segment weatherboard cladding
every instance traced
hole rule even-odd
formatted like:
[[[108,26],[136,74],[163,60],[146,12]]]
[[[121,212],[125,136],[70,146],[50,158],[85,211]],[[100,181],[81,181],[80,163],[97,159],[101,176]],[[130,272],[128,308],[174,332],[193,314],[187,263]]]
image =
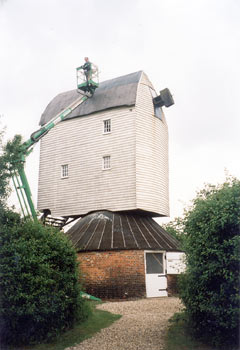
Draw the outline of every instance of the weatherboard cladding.
[[[128,211],[146,211],[153,216],[169,216],[168,201],[168,133],[166,121],[162,113],[162,121],[155,116],[150,88],[152,85],[145,73],[139,72],[111,80],[111,84],[103,83],[103,90],[110,86],[112,90],[118,84],[124,92],[129,84],[124,84],[125,80],[134,85],[134,91],[135,101],[128,101],[135,104],[130,106],[120,106],[89,114],[85,117],[71,118],[59,124],[54,128],[41,140],[38,193],[38,210],[50,209],[53,216],[81,216],[93,211],[106,210],[117,212]],[[102,157],[106,155],[111,155],[111,170],[102,170]],[[103,135],[103,121],[107,119],[111,119],[112,129],[111,133]],[[61,179],[61,167],[64,163],[69,165],[69,178]],[[122,103],[127,103],[128,93]],[[83,104],[93,101],[94,96]],[[138,84],[132,83],[139,79]],[[63,97],[69,93],[62,93]],[[51,106],[57,108],[56,103]],[[50,118],[54,115],[50,113]]]
[[[72,227],[67,231],[67,235],[72,242],[77,251],[98,251],[121,250],[153,250],[176,251],[181,251],[179,243],[150,217],[148,216],[133,215],[128,213],[115,213],[107,211],[99,211],[86,215],[81,219]]]
[[[121,107],[97,113],[81,118],[74,118],[59,124],[54,128],[41,140],[38,197],[38,210],[49,208],[53,216],[65,216],[82,215],[92,211],[107,209],[114,211],[119,211],[135,209],[135,155],[134,150],[135,140],[133,136],[134,120],[134,111],[126,113],[126,108]],[[112,169],[108,171],[102,171],[102,156],[111,154]],[[103,119],[112,119],[113,129],[111,134],[102,135],[103,125]],[[69,164],[69,178],[61,179],[60,171],[62,164]]]
[[[161,110],[162,120],[154,116],[154,109],[152,101],[152,97],[150,89],[148,88],[152,86],[145,74],[143,74],[138,89],[136,104],[136,181],[137,207],[146,209],[153,212],[157,212],[169,216],[169,198],[168,189],[169,183],[168,172],[168,129],[165,117],[163,111]]]
[[[109,109],[110,108],[135,105],[136,101],[137,88],[143,71],[139,71],[123,76],[102,82],[96,90],[93,97],[88,99],[84,104],[82,104],[71,113],[70,113],[66,119],[82,116]],[[39,124],[44,125],[60,112],[62,111],[79,97],[79,94],[76,89],[65,92],[58,95],[50,102],[43,113]]]

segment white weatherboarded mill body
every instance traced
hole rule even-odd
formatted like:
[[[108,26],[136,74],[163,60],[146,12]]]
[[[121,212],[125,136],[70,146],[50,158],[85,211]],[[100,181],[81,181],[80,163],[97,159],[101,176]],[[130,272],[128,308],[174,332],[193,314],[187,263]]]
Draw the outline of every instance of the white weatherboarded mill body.
[[[168,179],[168,130],[164,114],[160,107],[154,107],[153,98],[157,95],[151,83],[144,72],[140,71],[101,83],[95,94],[82,105],[69,115],[68,119],[55,126],[41,141],[38,196],[38,209],[42,211],[48,208],[53,216],[71,217],[83,215],[93,211],[106,210],[115,212],[122,211],[131,211],[148,214],[152,216],[169,216]],[[44,124],[78,97],[76,89],[59,95],[50,102],[42,116],[40,124]]]

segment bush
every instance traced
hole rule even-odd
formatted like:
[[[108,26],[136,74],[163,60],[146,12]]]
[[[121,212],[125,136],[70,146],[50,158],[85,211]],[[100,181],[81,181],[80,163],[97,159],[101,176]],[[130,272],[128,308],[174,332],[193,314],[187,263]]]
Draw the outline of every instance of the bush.
[[[78,281],[78,268],[75,251],[66,237],[60,232],[51,228],[47,228],[38,223],[30,221],[16,225],[1,225],[0,244],[0,331],[1,341],[5,343],[18,344],[31,344],[50,340],[62,332],[72,327],[76,321],[85,320],[88,312],[85,306],[85,302],[80,296],[80,287]]]
[[[1,203],[0,206],[0,231],[3,231],[5,227],[6,228],[12,226],[19,225],[21,221],[20,215],[12,210],[6,207],[1,206]]]
[[[230,179],[222,185],[217,187],[213,186],[208,186],[198,194],[197,198],[194,200],[192,209],[186,214],[185,221],[185,230],[186,236],[185,245],[185,249],[187,256],[187,274],[182,278],[181,285],[181,297],[185,305],[192,326],[196,335],[212,344],[222,348],[238,344],[239,326],[239,269],[240,259],[239,255],[240,239],[240,181],[234,179]]]

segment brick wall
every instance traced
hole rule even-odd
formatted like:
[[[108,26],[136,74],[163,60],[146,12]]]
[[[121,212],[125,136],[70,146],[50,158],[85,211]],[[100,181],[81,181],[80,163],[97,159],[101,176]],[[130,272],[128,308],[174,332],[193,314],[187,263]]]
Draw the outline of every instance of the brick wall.
[[[139,297],[145,297],[146,293],[145,280],[144,257],[144,252],[136,250],[124,250],[120,251],[88,252],[78,252],[78,261],[80,262],[81,280],[85,286],[86,292],[102,299],[110,299],[119,298],[123,299]]]
[[[178,287],[178,276],[180,275],[174,274],[170,274],[168,275],[167,276],[168,292],[168,296],[174,296],[178,295],[179,292]]]

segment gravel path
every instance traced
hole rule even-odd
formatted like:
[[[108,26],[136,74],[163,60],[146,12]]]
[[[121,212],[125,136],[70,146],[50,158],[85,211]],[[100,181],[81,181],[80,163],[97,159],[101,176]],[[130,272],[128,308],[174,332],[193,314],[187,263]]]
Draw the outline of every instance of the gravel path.
[[[117,302],[106,303],[98,306],[99,309],[122,315],[121,319],[112,324],[110,327],[103,329],[93,337],[84,341],[77,346],[66,349],[64,350],[133,350],[160,350],[164,349],[164,337],[167,325],[167,321],[173,314],[181,309],[181,304],[179,298],[169,298],[163,298],[143,299],[135,301]]]

